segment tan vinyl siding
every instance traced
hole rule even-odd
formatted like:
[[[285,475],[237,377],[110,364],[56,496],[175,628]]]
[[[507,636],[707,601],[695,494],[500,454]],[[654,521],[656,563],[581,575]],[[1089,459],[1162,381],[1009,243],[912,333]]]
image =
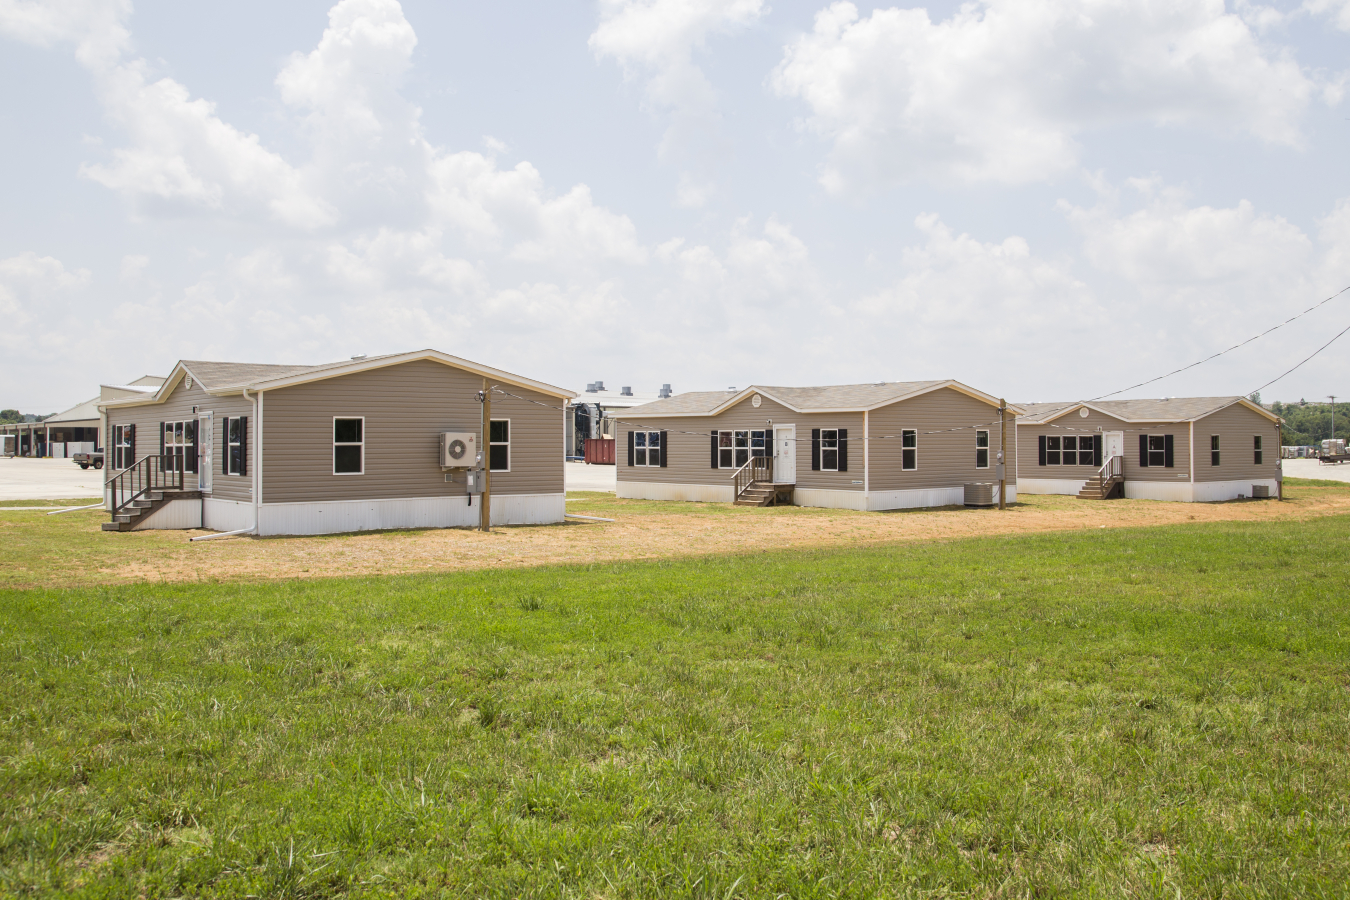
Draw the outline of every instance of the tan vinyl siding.
[[[415,361],[268,391],[264,401],[262,502],[268,503],[465,496],[464,474],[458,472],[455,483],[447,483],[439,464],[439,434],[444,431],[466,431],[481,435],[481,377],[432,360]],[[520,388],[503,386],[524,400],[493,394],[491,418],[511,420],[511,471],[491,475],[493,494],[563,493],[563,400]],[[333,475],[333,417],[364,417],[364,475]]]
[[[214,415],[214,468],[210,498],[248,502],[251,498],[253,455],[252,449],[255,427],[251,403],[239,396],[219,397],[208,395],[195,380],[192,388],[187,388],[181,379],[163,403],[155,403],[107,410],[108,432],[105,444],[105,458],[111,467],[113,426],[131,424],[136,425],[136,442],[135,451],[137,459],[160,451],[160,423],[170,421],[188,421],[210,410]],[[247,449],[247,476],[222,475],[222,418],[249,416],[249,445]],[[193,490],[196,486],[196,477],[188,473],[185,483]],[[104,468],[105,478],[111,476],[112,468]]]
[[[1018,424],[1018,468],[1020,477],[1027,479],[1086,479],[1095,473],[1095,468],[1087,465],[1039,465],[1039,436],[1079,436],[1118,431],[1124,432],[1124,474],[1127,481],[1172,483],[1190,480],[1189,455],[1190,423],[1126,423],[1092,409],[1084,418],[1075,410],[1048,423],[1034,424],[1023,421]],[[1139,438],[1140,433],[1155,435],[1173,434],[1174,467],[1140,467]]]
[[[969,482],[989,482],[997,480],[997,457],[1000,445],[998,408],[950,388],[944,388],[870,412],[870,488],[871,492],[952,487]],[[917,469],[902,469],[902,430],[917,430]],[[976,468],[976,430],[988,430],[990,439],[988,468]],[[1013,415],[1008,415],[1008,456],[1012,457],[1014,446]],[[1015,468],[1009,464],[1007,471],[1007,483],[1016,484]]]
[[[1250,479],[1272,479],[1276,477],[1279,453],[1278,425],[1256,412],[1240,404],[1235,404],[1195,422],[1196,462],[1196,482],[1231,481]],[[1220,467],[1211,466],[1210,439],[1212,435],[1220,436]],[[1257,434],[1263,436],[1263,462],[1259,466],[1254,463],[1253,439]]]
[[[763,396],[758,409],[749,397],[717,416],[646,418],[623,414],[618,431],[616,449],[619,481],[671,484],[731,485],[735,469],[714,469],[711,464],[711,430],[770,429],[769,420],[775,425],[795,425],[797,442],[796,463],[796,485],[802,489],[864,490],[863,413],[797,413]],[[848,430],[848,472],[811,471],[811,432],[813,428],[840,428]],[[627,457],[628,433],[638,431],[667,431],[667,467],[629,467]]]

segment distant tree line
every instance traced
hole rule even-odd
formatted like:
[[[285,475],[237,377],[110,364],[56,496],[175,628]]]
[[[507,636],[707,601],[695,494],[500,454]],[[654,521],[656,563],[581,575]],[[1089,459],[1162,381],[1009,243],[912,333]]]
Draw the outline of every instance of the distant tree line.
[[[1295,403],[1273,402],[1266,407],[1284,419],[1283,440],[1284,445],[1318,445],[1321,441],[1332,437],[1332,424],[1333,412],[1331,403],[1309,403],[1303,399]],[[1342,438],[1350,438],[1350,403],[1339,403],[1335,403],[1335,435]],[[1259,403],[1259,395],[1254,399]]]
[[[0,409],[0,425],[8,424],[34,422],[40,422],[55,414],[50,414],[43,416],[32,414],[23,414],[15,409]]]

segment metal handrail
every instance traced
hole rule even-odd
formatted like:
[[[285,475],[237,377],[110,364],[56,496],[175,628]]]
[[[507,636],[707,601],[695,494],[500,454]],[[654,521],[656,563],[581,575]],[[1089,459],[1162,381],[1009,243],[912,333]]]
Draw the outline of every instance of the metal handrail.
[[[749,460],[735,471],[731,477],[735,481],[734,498],[738,499],[755,481],[764,480],[771,481],[773,460],[771,456],[751,456]]]
[[[172,456],[155,454],[145,456],[128,467],[112,475],[105,484],[108,488],[112,517],[117,515],[150,492],[158,490],[183,489],[184,471],[175,464]],[[165,459],[171,462],[165,466]]]

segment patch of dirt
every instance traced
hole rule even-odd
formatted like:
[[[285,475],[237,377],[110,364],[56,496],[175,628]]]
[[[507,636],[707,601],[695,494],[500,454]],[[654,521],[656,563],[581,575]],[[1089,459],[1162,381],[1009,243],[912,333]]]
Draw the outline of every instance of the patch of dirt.
[[[1130,528],[1227,521],[1248,522],[1308,518],[1350,513],[1350,490],[1339,488],[1290,488],[1283,503],[1271,500],[1197,504],[1134,500],[1090,501],[1058,496],[1027,496],[1006,511],[955,508],[887,513],[866,513],[787,508],[753,509],[719,505],[588,499],[569,503],[569,512],[614,518],[613,523],[567,521],[564,525],[499,528],[488,534],[458,529],[363,533],[324,537],[232,538],[189,545],[187,537],[205,532],[152,532],[108,533],[108,556],[83,571],[32,572],[43,585],[149,581],[260,580],[411,573],[600,562],[944,540],[993,535],[1108,528]],[[181,542],[165,543],[166,534],[181,535]]]

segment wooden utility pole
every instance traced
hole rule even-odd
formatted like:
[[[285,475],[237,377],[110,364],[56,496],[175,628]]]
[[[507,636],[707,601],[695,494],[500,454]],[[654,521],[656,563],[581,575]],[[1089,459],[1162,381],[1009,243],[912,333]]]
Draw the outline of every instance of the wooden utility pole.
[[[1006,400],[1000,398],[1000,438],[1001,442],[999,470],[999,510],[1006,510],[1006,467],[1007,463],[1006,444]]]
[[[1335,395],[1328,395],[1331,402],[1331,439],[1335,440]]]
[[[491,503],[490,494],[491,489],[490,480],[491,461],[490,457],[491,447],[490,437],[491,417],[491,404],[490,389],[486,377],[483,382],[482,444],[481,448],[483,461],[483,490],[480,503],[480,530],[484,532],[490,532],[490,507]]]

